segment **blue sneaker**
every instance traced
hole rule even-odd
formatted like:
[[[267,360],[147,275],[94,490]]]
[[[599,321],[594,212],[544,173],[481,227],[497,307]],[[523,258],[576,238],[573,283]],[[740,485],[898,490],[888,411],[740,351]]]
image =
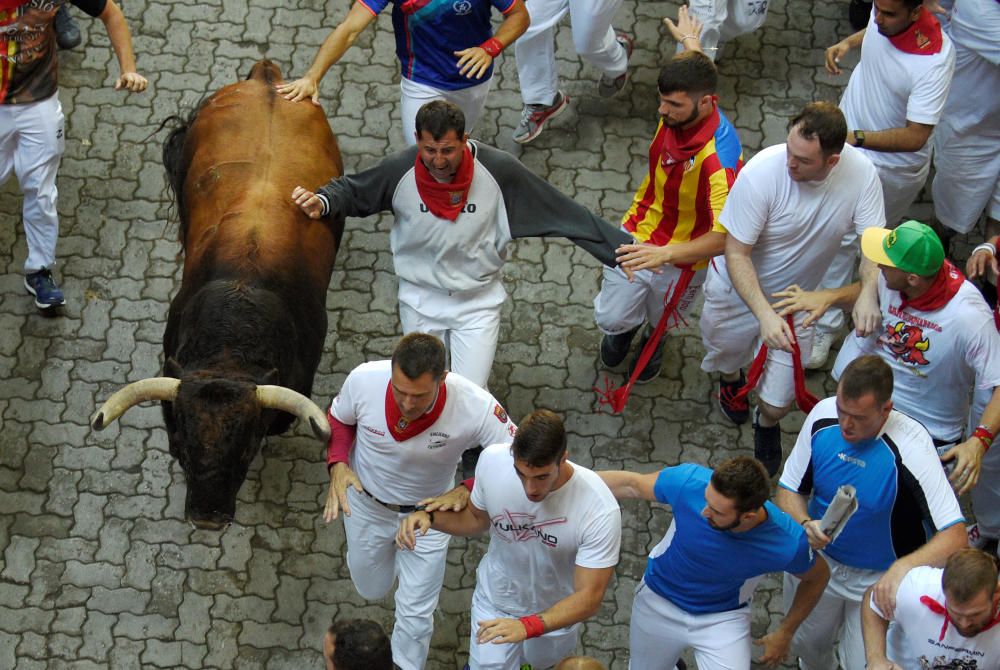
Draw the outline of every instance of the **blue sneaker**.
[[[46,310],[60,306],[65,305],[65,300],[62,292],[54,282],[51,271],[47,268],[43,268],[38,271],[26,275],[24,282],[25,287],[35,298],[35,304],[39,309]]]

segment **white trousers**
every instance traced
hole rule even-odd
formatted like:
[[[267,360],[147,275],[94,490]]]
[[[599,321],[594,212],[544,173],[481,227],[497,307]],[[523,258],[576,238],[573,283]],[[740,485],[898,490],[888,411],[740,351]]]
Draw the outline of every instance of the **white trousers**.
[[[500,618],[517,618],[510,614],[496,609],[481,593],[477,586],[473,595],[471,610],[471,627],[469,661],[469,670],[518,670],[524,664],[529,664],[534,668],[542,669],[551,667],[564,658],[573,655],[576,648],[580,624],[557,630],[519,643],[479,644],[476,638],[479,622]]]
[[[980,479],[971,493],[973,510],[982,536],[990,538],[1000,538],[1000,444],[990,449],[983,458]],[[992,396],[992,389],[976,389],[974,393],[967,435],[971,435],[982,416],[984,410]]]
[[[665,297],[669,288],[678,281],[682,271],[671,265],[662,266],[662,274],[645,269],[635,273],[634,282],[629,282],[624,272],[618,267],[611,268],[604,266],[601,290],[594,299],[595,322],[604,334],[615,335],[628,331],[647,321],[654,328],[663,313]],[[706,270],[699,270],[695,275],[680,301],[678,309],[682,315],[687,316],[691,309],[705,280]]]
[[[841,288],[853,282],[859,249],[858,236],[853,232],[844,236],[839,249],[830,263],[817,290]],[[816,323],[817,331],[834,334],[845,324],[846,318],[844,311],[839,308],[831,308],[824,313]]]
[[[702,341],[706,351],[700,367],[706,372],[735,373],[751,362],[761,345],[759,322],[730,283],[711,266],[704,287],[705,302],[700,321]],[[790,407],[795,399],[792,353],[769,349],[764,373],[756,389],[758,399],[775,407]],[[805,328],[801,325],[807,313],[800,312],[794,316],[795,332],[803,360],[808,360],[812,349],[813,328]]]
[[[347,561],[352,581],[359,594],[367,600],[379,600],[388,593],[397,577],[399,582],[395,594],[395,624],[391,638],[394,662],[403,670],[420,670],[425,665],[433,630],[433,615],[437,605],[445,571],[448,545],[452,536],[432,530],[419,538],[414,551],[400,551],[394,544],[400,521],[408,515],[391,511],[353,488],[348,488],[348,500],[352,515],[343,517],[347,546]]]
[[[671,670],[686,648],[693,648],[699,670],[749,670],[751,661],[750,607],[718,613],[697,615],[685,612],[654,592],[642,580],[636,590],[631,613],[629,670]]]
[[[852,568],[823,555],[830,568],[830,579],[819,602],[797,630],[792,643],[792,653],[799,657],[799,667],[804,670],[861,670],[866,667],[864,644],[861,627],[861,605],[864,592],[882,576],[884,572]],[[788,612],[800,580],[785,572],[783,587],[784,612]],[[833,651],[839,635],[839,644],[837,648],[839,662]]]
[[[754,31],[763,25],[767,16],[768,0],[691,0],[689,6],[691,13],[701,21],[703,25],[700,40],[705,53],[715,60],[718,44]],[[684,50],[682,45],[678,45],[678,51]]]
[[[975,226],[984,208],[991,219],[1000,220],[1000,94],[1000,65],[994,64],[969,50],[956,45],[956,68],[942,117],[933,134],[935,173],[932,189],[936,218],[943,224],[960,233],[967,233]]]
[[[28,248],[24,269],[27,274],[54,265],[59,228],[57,206],[56,176],[65,145],[64,120],[58,93],[44,100],[25,104],[0,104],[0,184],[5,183],[12,173],[16,175],[23,194],[23,218]]]
[[[616,40],[615,32],[611,24],[615,14],[621,5],[623,0],[526,0],[531,22],[527,30],[514,44],[521,93],[524,104],[552,104],[559,87],[554,47],[554,28],[565,14],[569,11],[574,48],[581,57],[609,77],[618,77],[626,72],[628,64],[627,52]]]
[[[882,187],[884,202],[886,227],[894,228],[907,217],[907,213],[919,194],[925,183],[929,174],[930,164],[929,160],[918,170],[900,170],[896,167],[878,165],[876,156],[874,162]]]
[[[465,131],[471,135],[475,126],[482,114],[492,82],[492,77],[475,85],[458,90],[437,89],[402,77],[400,85],[401,93],[401,114],[403,135],[408,147],[416,144],[415,129],[415,118],[421,106],[433,100],[445,100],[453,103],[460,107],[465,117]]]
[[[487,387],[498,339],[501,307],[507,294],[499,279],[483,288],[472,291],[452,292],[424,287],[399,279],[399,309],[403,333],[422,332],[434,335],[444,342],[450,357],[449,369],[467,378],[483,388]]]

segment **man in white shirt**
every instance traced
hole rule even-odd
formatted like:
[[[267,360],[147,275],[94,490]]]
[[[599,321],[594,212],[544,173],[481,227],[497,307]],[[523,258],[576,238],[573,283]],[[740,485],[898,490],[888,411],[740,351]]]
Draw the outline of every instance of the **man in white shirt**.
[[[848,123],[847,142],[859,148],[876,167],[882,184],[887,227],[894,227],[903,219],[925,182],[929,171],[932,133],[942,114],[955,66],[955,50],[934,16],[922,6],[922,0],[877,0],[868,27],[826,49],[826,68],[833,74],[841,74],[839,62],[852,49],[861,47],[861,58],[851,75],[840,104]],[[829,261],[821,288],[835,288],[851,283],[857,251],[856,236],[850,234],[845,237],[837,257]],[[844,318],[840,310],[832,310],[819,321],[815,338],[815,350],[808,363],[809,368],[820,368],[827,359],[833,340],[843,324]]]
[[[433,615],[443,581],[449,536],[438,532],[427,534],[416,552],[397,552],[394,542],[400,520],[436,496],[443,496],[434,504],[460,510],[468,501],[471,484],[451,489],[455,468],[466,448],[481,444],[509,443],[516,429],[499,403],[487,392],[463,377],[445,370],[445,348],[439,339],[425,333],[412,333],[401,339],[390,361],[365,362],[350,373],[330,407],[331,436],[327,460],[331,479],[323,518],[329,523],[343,510],[348,564],[352,581],[361,596],[372,601],[384,597],[398,576],[399,584],[395,594],[396,622],[392,636],[393,660],[403,670],[423,668],[433,629]]]
[[[745,423],[750,416],[741,368],[757,353],[763,357],[752,370],[764,369],[757,385],[758,411],[754,426],[755,454],[774,476],[782,458],[779,421],[791,408],[792,400],[807,393],[800,382],[797,389],[793,369],[801,364],[796,349],[808,357],[811,335],[796,316],[795,330],[771,305],[773,294],[792,284],[816,288],[826,266],[846,234],[884,225],[882,190],[874,167],[856,148],[844,145],[847,125],[838,107],[823,102],[808,104],[791,122],[787,143],[764,149],[745,165],[731,190],[719,219],[728,232],[724,257],[712,260],[704,290],[705,304],[699,326],[707,353],[702,362],[703,371],[721,373],[719,399],[722,410],[735,424]],[[861,273],[865,289],[855,309],[855,323],[860,332],[868,333],[877,325],[878,307],[875,295],[876,266],[863,260]]]
[[[998,571],[994,558],[978,549],[961,549],[950,557],[944,568],[918,567],[908,573],[899,587],[894,614],[885,616],[867,593],[862,611],[862,623],[868,670],[901,670],[915,668],[1000,668],[1000,628]]]
[[[511,446],[493,445],[485,449],[479,461],[471,502],[462,511],[418,511],[402,521],[396,541],[400,547],[419,550],[432,530],[462,536],[477,535],[490,530],[489,550],[479,565],[473,599],[469,665],[471,669],[515,670],[525,663],[543,669],[574,653],[581,622],[596,614],[619,557],[621,529],[620,509],[609,488],[594,472],[568,461],[566,432],[560,417],[547,410],[537,410],[524,418]]]

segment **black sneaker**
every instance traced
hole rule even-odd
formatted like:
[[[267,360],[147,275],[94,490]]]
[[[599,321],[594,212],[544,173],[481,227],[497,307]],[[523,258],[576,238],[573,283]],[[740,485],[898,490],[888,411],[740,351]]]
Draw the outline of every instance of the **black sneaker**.
[[[849,22],[854,30],[859,31],[867,27],[872,11],[873,2],[866,2],[863,0],[850,0],[848,11]]]
[[[746,383],[745,376],[741,370],[738,380],[729,382],[720,378],[718,398],[721,412],[734,423],[738,425],[744,425],[749,420],[749,405],[746,398],[734,399],[737,393]]]
[[[759,411],[753,424],[754,436],[754,457],[763,464],[771,477],[776,475],[781,465],[782,455],[780,425],[769,427],[760,427],[759,422]]]
[[[603,335],[601,340],[600,349],[600,360],[603,366],[607,368],[613,368],[618,366],[625,359],[628,354],[631,343],[640,326],[638,326],[628,331],[614,335]]]
[[[80,45],[82,41],[82,37],[78,25],[69,12],[69,3],[65,3],[60,7],[55,16],[54,27],[56,35],[56,41],[59,49],[66,50],[72,49]]]
[[[634,382],[637,384],[644,384],[652,381],[658,377],[661,369],[664,348],[666,341],[666,335],[660,339],[659,344],[652,354],[644,369],[640,373]],[[630,379],[644,348],[651,334],[647,331],[646,335],[642,339],[629,366],[628,376]]]
[[[65,300],[62,292],[54,282],[51,271],[47,268],[43,268],[36,272],[30,273],[25,276],[24,284],[29,293],[35,296],[35,304],[39,309],[46,310],[65,305]]]

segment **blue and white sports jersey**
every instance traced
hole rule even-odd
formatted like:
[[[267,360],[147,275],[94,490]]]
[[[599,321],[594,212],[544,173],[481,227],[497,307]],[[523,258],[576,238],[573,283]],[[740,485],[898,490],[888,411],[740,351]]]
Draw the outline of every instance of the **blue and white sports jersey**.
[[[831,558],[851,567],[885,571],[897,558],[911,553],[927,542],[928,536],[925,524],[930,524],[935,532],[964,521],[958,502],[941,465],[929,434],[919,422],[893,409],[878,437],[854,444],[843,439],[838,422],[835,396],[819,402],[808,415],[782,474],[778,485],[806,496],[812,495],[808,508],[810,518],[821,519],[840,485],[849,484],[856,488],[858,508],[838,538],[822,550]]]
[[[656,593],[688,613],[705,614],[732,610],[746,606],[761,576],[771,572],[786,571],[796,574],[806,573],[816,561],[802,528],[768,500],[765,506],[768,516],[764,522],[747,532],[720,531],[713,528],[702,514],[705,504],[705,491],[713,471],[700,465],[685,464],[663,469],[653,489],[658,501],[671,505],[674,518],[663,540],[651,551],[644,577],[646,584]]]
[[[395,36],[397,56],[401,64],[401,75],[409,80],[442,90],[459,90],[486,82],[492,77],[492,65],[480,80],[459,74],[455,52],[479,45],[492,36],[491,19],[491,6],[506,14],[514,6],[514,0],[393,0],[392,19]],[[388,5],[391,0],[357,0],[376,15]]]

